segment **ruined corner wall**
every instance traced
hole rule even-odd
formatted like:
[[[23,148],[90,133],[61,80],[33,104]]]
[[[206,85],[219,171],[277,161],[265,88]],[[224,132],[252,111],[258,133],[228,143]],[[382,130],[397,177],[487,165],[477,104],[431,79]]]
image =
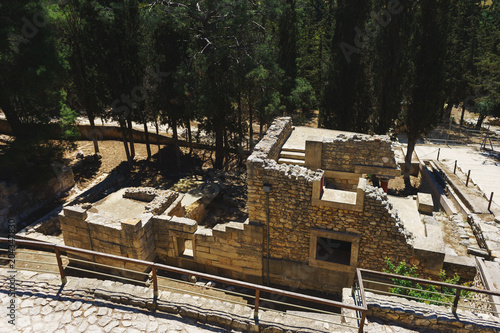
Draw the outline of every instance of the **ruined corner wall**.
[[[164,215],[153,216],[150,212],[143,214],[140,218],[117,221],[112,220],[99,214],[91,213],[79,206],[65,207],[59,218],[66,245],[140,260],[153,261],[158,258],[171,265],[256,283],[262,283],[262,225],[231,222],[225,225],[217,225],[213,230],[200,228],[195,220],[178,216]],[[73,253],[68,256],[74,259],[82,259],[92,262],[143,272],[147,271],[146,266],[127,264],[114,260]],[[98,267],[101,270],[136,279],[144,279],[145,275]],[[166,213],[171,214],[180,210],[180,196],[172,204]],[[185,241],[190,241],[193,250],[189,254],[185,252],[186,246]],[[92,265],[74,261],[77,265],[89,267]]]
[[[372,136],[360,134],[347,135],[340,135],[334,138],[323,140],[323,149],[321,165],[321,169],[357,173],[356,166],[363,166],[398,169],[398,166],[394,157],[394,151],[392,147],[392,143],[388,137],[384,136]]]
[[[156,247],[158,258],[171,265],[236,279],[258,283],[262,283],[262,241],[263,237],[262,226],[248,223],[231,222],[217,225],[212,229],[207,229],[198,226],[197,222],[191,219],[185,218],[162,216],[156,216],[154,220]],[[187,239],[192,245],[192,255],[182,254],[185,249],[184,243]]]
[[[101,215],[88,212],[88,210],[78,206],[71,206],[65,208],[59,216],[64,239],[66,245],[99,252],[148,261],[152,261],[156,257],[152,218],[153,214],[147,213],[143,214],[140,218],[121,221],[115,221]],[[71,258],[79,258],[99,263],[138,271],[142,272],[146,271],[146,266],[124,263],[115,260],[79,254],[71,254]],[[133,276],[118,270],[110,270],[117,274],[128,276]]]
[[[247,161],[248,203],[250,221],[266,225],[266,193],[262,190],[265,183],[270,184],[272,188],[269,198],[269,222],[271,282],[309,289],[322,289],[330,291],[337,291],[341,288],[349,285],[354,273],[352,267],[344,271],[322,267],[313,267],[310,255],[311,239],[312,230],[319,229],[349,236],[359,236],[359,249],[357,267],[378,270],[385,268],[384,257],[391,257],[394,261],[412,257],[411,234],[408,233],[393,211],[385,193],[380,189],[367,186],[364,195],[364,208],[362,212],[358,212],[312,203],[313,183],[320,181],[324,174],[322,170],[313,171],[304,167],[278,164],[272,159],[268,159],[260,152],[250,156]],[[281,135],[275,133],[274,138],[264,137],[267,146],[272,147],[279,144],[286,132]],[[266,257],[265,236],[262,251]],[[271,127],[281,125],[276,120]]]
[[[291,117],[280,117],[275,119],[267,131],[266,134],[254,148],[251,157],[255,161],[262,161],[266,159],[277,160],[280,154],[281,148],[287,139],[290,135],[292,131],[292,121]]]

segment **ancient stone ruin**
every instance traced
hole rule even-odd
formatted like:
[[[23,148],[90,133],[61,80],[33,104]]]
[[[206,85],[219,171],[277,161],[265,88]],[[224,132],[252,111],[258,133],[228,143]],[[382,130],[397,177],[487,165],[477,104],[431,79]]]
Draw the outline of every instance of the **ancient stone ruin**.
[[[216,225],[213,229],[202,225],[206,200],[172,191],[165,191],[148,188],[126,188],[112,194],[98,202],[66,207],[60,215],[61,226],[65,243],[71,246],[145,260],[160,260],[172,265],[258,283],[266,283],[297,288],[340,293],[342,288],[352,286],[356,267],[382,271],[385,267],[385,257],[396,261],[405,260],[417,266],[421,275],[436,276],[443,267],[451,274],[457,272],[468,280],[475,276],[475,265],[459,260],[448,260],[445,255],[439,228],[428,223],[429,233],[420,232],[418,228],[402,220],[394,206],[381,188],[368,185],[365,178],[368,173],[385,181],[401,174],[391,141],[386,136],[372,136],[314,129],[314,136],[307,136],[307,129],[293,128],[291,119],[284,117],[275,120],[247,160],[248,206],[249,218],[244,222],[232,222]],[[141,271],[142,267],[125,265],[111,261],[87,257],[91,261]]]

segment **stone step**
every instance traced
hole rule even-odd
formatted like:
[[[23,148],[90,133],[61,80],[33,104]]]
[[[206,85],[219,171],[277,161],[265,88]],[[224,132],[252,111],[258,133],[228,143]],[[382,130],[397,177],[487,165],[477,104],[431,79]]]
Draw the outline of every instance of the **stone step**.
[[[280,154],[280,158],[285,158],[301,160],[305,160],[305,152],[283,152],[283,150]]]
[[[305,153],[305,149],[299,148],[286,147],[282,147],[281,152],[298,152],[306,154]]]
[[[294,159],[288,158],[279,158],[278,163],[281,164],[287,164],[298,165],[302,166],[305,165],[305,161],[303,160]]]

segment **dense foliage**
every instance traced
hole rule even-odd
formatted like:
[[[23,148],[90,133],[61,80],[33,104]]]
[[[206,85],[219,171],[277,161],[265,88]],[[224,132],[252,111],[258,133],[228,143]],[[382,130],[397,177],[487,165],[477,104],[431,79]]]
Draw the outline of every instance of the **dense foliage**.
[[[125,150],[130,162],[134,157],[132,123],[142,123],[146,133],[150,124],[169,124],[177,141],[178,129],[185,128],[191,141],[191,121],[197,121],[201,130],[211,133],[216,150],[215,167],[222,167],[230,149],[241,151],[254,145],[254,124],[259,124],[260,135],[272,118],[278,115],[291,115],[299,119],[312,110],[319,110],[320,127],[371,133],[386,133],[397,126],[408,134],[410,152],[415,142],[448,114],[453,105],[475,108],[484,115],[498,111],[500,104],[500,0],[485,1],[477,0],[344,0],[330,1],[308,0],[264,1],[212,0],[199,1],[127,0],[31,0],[23,1],[5,0],[0,3],[0,105],[18,141],[11,146],[35,148],[54,138],[65,140],[72,138],[71,122],[77,113],[88,118],[92,128],[97,118],[118,120],[122,131]],[[60,137],[45,133],[43,124],[61,123]],[[60,158],[60,152],[71,145],[58,143],[59,152],[49,159]],[[91,134],[95,151],[99,153],[98,138]]]
[[[453,303],[456,293],[456,289],[445,287],[438,288],[431,284],[426,285],[425,287],[418,283],[403,279],[393,278],[391,282],[398,287],[389,288],[389,292],[400,295],[406,296],[410,299],[429,304],[442,305],[448,303]],[[410,266],[404,261],[402,261],[396,265],[387,257],[385,261],[387,269],[384,269],[384,272],[399,275],[411,277],[417,277],[415,266]],[[439,277],[441,282],[452,284],[458,284],[460,280],[460,275],[455,275],[450,278],[446,276],[446,272],[441,269]],[[460,293],[462,297],[467,297],[470,293],[462,290]]]

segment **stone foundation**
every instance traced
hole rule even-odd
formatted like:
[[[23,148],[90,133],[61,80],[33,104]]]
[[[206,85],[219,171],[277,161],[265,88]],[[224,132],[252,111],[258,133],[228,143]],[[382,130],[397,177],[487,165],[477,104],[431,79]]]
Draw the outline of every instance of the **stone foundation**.
[[[232,222],[207,229],[198,225],[197,221],[184,217],[185,210],[181,203],[183,196],[176,192],[146,188],[125,189],[123,197],[144,202],[144,213],[135,218],[125,219],[113,219],[90,204],[66,207],[59,216],[64,239],[66,245],[115,255],[148,261],[154,261],[158,259],[171,265],[257,283],[262,283],[262,226],[257,224]],[[73,260],[72,264],[93,268],[92,262],[117,267],[115,268],[105,268],[98,266],[99,270],[137,279],[144,280],[147,276],[139,274],[147,272],[147,268],[140,265],[124,264],[118,260],[95,258],[89,255],[69,253],[70,259],[88,260],[88,264]],[[123,271],[118,268],[129,269],[140,273]]]

